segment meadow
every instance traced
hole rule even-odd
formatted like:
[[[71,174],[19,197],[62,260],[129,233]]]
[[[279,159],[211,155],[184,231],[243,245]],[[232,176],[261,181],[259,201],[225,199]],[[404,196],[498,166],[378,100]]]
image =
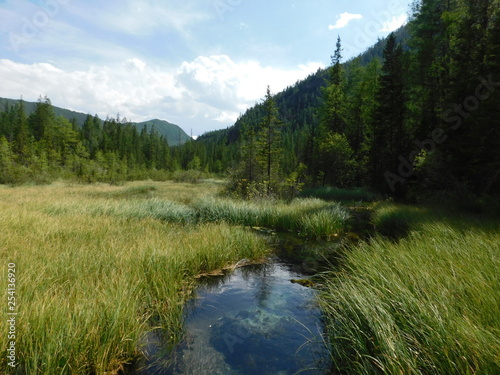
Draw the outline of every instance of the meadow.
[[[207,180],[199,184],[141,181],[119,186],[102,184],[84,185],[60,182],[44,186],[0,187],[0,206],[2,289],[7,290],[7,264],[16,264],[16,369],[10,369],[6,356],[0,357],[0,374],[118,374],[143,356],[145,338],[151,330],[161,332],[170,347],[181,339],[184,302],[191,296],[198,275],[230,267],[243,258],[262,262],[272,251],[275,237],[264,233],[291,235],[311,245],[319,239],[325,248],[337,249],[339,262],[323,275],[319,302],[324,312],[335,373],[356,374],[498,374],[500,369],[500,226],[497,220],[387,202],[372,202],[374,197],[363,191],[344,191],[336,189],[313,190],[291,201],[267,200],[243,201],[222,196],[223,182]],[[357,209],[371,214],[369,236],[339,245],[338,238],[349,238],[356,223],[352,217]],[[0,335],[0,347],[8,348],[10,343],[6,335]],[[8,313],[6,296],[0,310],[4,318]],[[6,319],[2,318],[2,331],[7,331]]]
[[[192,292],[197,275],[230,266],[242,259],[263,260],[270,252],[269,240],[250,227],[268,227],[273,230],[292,232],[304,237],[329,239],[345,231],[349,214],[340,205],[311,198],[285,202],[245,202],[219,197],[223,185],[218,181],[207,181],[198,185],[168,182],[133,182],[124,186],[82,185],[60,182],[44,186],[0,187],[0,205],[2,289],[7,289],[7,265],[13,263],[16,267],[16,286],[17,310],[15,347],[18,366],[13,370],[8,366],[6,356],[0,357],[0,372],[24,374],[116,374],[142,356],[141,342],[149,331],[160,330],[174,344],[181,338],[183,304]],[[0,335],[0,347],[6,348],[10,345],[6,335]],[[3,318],[8,315],[6,298],[1,309]],[[2,331],[7,329],[2,318]]]

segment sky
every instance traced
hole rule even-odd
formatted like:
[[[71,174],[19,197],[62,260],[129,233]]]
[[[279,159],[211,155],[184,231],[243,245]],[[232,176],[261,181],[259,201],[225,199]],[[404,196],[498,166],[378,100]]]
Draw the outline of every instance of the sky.
[[[356,56],[406,22],[409,12],[409,0],[118,0],[0,0],[0,97],[35,101],[41,96],[49,97],[53,105],[106,118],[119,116],[137,122],[158,118],[180,125],[188,134],[200,135],[206,132],[231,126],[239,116],[265,96],[267,85],[274,94],[317,71],[330,65],[337,37],[341,36],[344,61]]]

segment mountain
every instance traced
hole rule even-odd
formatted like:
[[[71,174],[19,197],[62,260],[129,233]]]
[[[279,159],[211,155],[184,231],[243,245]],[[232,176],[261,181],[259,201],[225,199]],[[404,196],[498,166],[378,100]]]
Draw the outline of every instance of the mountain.
[[[185,143],[190,139],[189,135],[184,132],[179,126],[168,122],[164,120],[155,119],[147,121],[138,123],[134,123],[140,131],[145,125],[148,131],[154,126],[156,130],[167,138],[169,145],[174,146]]]
[[[163,120],[154,119],[148,121],[136,123],[132,122],[130,123],[136,126],[139,132],[146,126],[148,130],[154,125],[156,130],[162,135],[167,138],[169,145],[174,146],[185,143],[186,141],[190,139],[189,135],[179,126]],[[61,116],[69,120],[74,119],[79,126],[81,127],[85,121],[87,114],[53,106],[53,109],[56,116]],[[0,111],[7,107],[16,105],[20,101],[14,99],[0,98]],[[32,102],[24,101],[24,103],[27,115],[31,114],[35,110],[36,102]]]
[[[314,127],[318,125],[317,111],[323,100],[322,88],[326,86],[328,77],[328,68],[326,69],[320,69],[315,73],[287,88],[275,95],[275,100],[280,114],[280,118],[288,124],[288,130],[295,133],[305,128],[305,126]],[[202,143],[219,142],[224,138],[229,145],[238,141],[243,123],[259,123],[262,115],[262,108],[261,104],[257,104],[250,108],[238,119],[234,125],[226,129],[209,132],[199,137],[197,141]],[[366,67],[374,58],[382,59],[383,52],[387,39],[380,39],[363,53],[343,64],[347,70],[356,63]],[[407,43],[409,36],[407,26],[403,26],[394,32],[397,41],[400,42],[405,50],[408,48]]]

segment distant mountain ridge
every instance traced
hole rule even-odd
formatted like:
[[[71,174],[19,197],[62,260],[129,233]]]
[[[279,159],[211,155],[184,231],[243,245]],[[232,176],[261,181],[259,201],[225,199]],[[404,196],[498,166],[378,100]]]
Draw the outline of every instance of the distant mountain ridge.
[[[158,132],[167,138],[169,145],[174,146],[187,142],[190,138],[188,134],[179,126],[164,120],[155,119],[137,123],[131,121],[131,124],[135,125],[140,133],[145,125],[148,131],[149,131],[153,125]],[[74,119],[81,128],[88,114],[87,114],[66,109],[59,107],[53,106],[54,112],[57,116],[61,116],[69,120]],[[14,99],[0,98],[0,111],[4,110],[6,106],[10,106],[17,105],[20,100]],[[35,110],[36,102],[23,101],[24,103],[27,115],[31,114]]]

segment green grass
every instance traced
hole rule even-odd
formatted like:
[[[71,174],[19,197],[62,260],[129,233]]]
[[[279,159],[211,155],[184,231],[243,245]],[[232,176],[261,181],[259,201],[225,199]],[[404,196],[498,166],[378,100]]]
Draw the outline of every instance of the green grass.
[[[290,201],[240,201],[217,196],[223,187],[219,182],[201,182],[197,185],[167,182],[132,183],[121,187],[102,185],[84,186],[61,183],[50,186],[0,187],[0,222],[3,228],[0,255],[1,264],[16,263],[19,313],[17,322],[18,374],[59,374],[118,373],[124,366],[141,356],[141,340],[148,331],[159,329],[174,343],[181,339],[183,304],[190,295],[197,275],[228,266],[243,258],[260,259],[270,252],[267,240],[245,227],[262,227],[311,239],[334,239],[347,231],[350,214],[341,204],[316,198],[301,198]],[[342,248],[342,269],[325,273],[324,288],[320,297],[332,346],[332,359],[338,373],[355,374],[495,374],[500,372],[500,234],[498,223],[476,217],[458,218],[430,209],[377,202],[371,221],[380,235],[349,249]],[[0,358],[0,373],[8,373],[6,355]],[[6,335],[1,335],[0,347],[8,348]],[[337,244],[320,241],[329,250]],[[5,317],[5,303],[0,310]],[[6,288],[4,277],[0,286]]]
[[[412,228],[417,228],[419,224],[429,220],[433,214],[428,209],[411,206],[396,205],[391,203],[380,203],[375,206],[372,218],[372,222],[377,232],[387,237],[395,239],[406,236]]]
[[[119,218],[130,219],[143,219],[150,218],[165,221],[171,223],[178,223],[187,224],[193,222],[195,218],[195,213],[192,209],[185,205],[170,201],[156,198],[145,200],[137,200],[122,202],[118,205],[112,202],[105,204],[89,205],[88,210],[91,215],[108,215],[115,216]]]
[[[277,201],[264,201],[254,202],[221,198],[210,197],[196,202],[193,207],[197,214],[198,218],[201,222],[224,222],[234,225],[240,225],[256,227],[264,227],[283,232],[293,232],[305,237],[316,239],[324,238],[330,239],[345,231],[349,218],[347,210],[337,203],[329,203],[315,198],[296,199],[289,203]]]
[[[8,263],[16,263],[18,308],[16,340],[18,366],[16,374],[62,374],[117,373],[123,365],[141,356],[140,338],[149,330],[160,329],[169,335],[173,344],[181,335],[183,305],[193,286],[196,275],[233,264],[242,258],[259,259],[267,254],[269,249],[263,238],[241,227],[232,227],[225,223],[192,223],[193,211],[183,202],[219,190],[201,184],[196,190],[170,183],[153,184],[157,189],[139,187],[133,184],[129,187],[55,185],[51,186],[7,188],[0,189],[2,236],[0,259],[5,271]],[[10,373],[5,355],[0,358],[0,373]],[[0,335],[0,347],[8,348],[7,335]],[[2,277],[0,287],[6,290],[6,277]],[[0,310],[3,317],[7,316],[6,303]],[[151,191],[155,198],[148,198]]]
[[[325,314],[332,347],[332,359],[338,373],[355,374],[389,373],[396,374],[499,374],[500,369],[500,234],[498,223],[487,223],[472,219],[457,219],[426,212],[428,220],[423,222],[420,210],[392,205],[379,207],[378,215],[391,218],[379,219],[393,225],[401,221],[406,237],[400,237],[398,242],[378,237],[347,252],[344,268],[340,272],[326,274],[325,287],[320,299]]]
[[[130,183],[120,187],[100,184],[83,186],[60,182],[50,186],[29,186],[0,189],[0,220],[3,228],[0,258],[2,264],[15,263],[17,267],[17,287],[19,310],[16,341],[19,366],[16,373],[39,374],[62,374],[117,373],[127,364],[141,356],[141,339],[148,330],[161,329],[170,339],[172,344],[178,341],[182,332],[182,308],[193,287],[196,275],[229,266],[244,258],[259,259],[269,253],[269,245],[264,238],[244,226],[264,227],[312,238],[332,239],[345,230],[350,215],[340,205],[314,198],[298,199],[291,202],[269,201],[247,202],[216,197],[223,186],[217,182],[201,182],[197,185],[167,182]],[[6,355],[0,358],[0,372],[8,373]],[[0,347],[8,348],[6,335],[1,335]],[[4,304],[2,317],[7,312]]]

